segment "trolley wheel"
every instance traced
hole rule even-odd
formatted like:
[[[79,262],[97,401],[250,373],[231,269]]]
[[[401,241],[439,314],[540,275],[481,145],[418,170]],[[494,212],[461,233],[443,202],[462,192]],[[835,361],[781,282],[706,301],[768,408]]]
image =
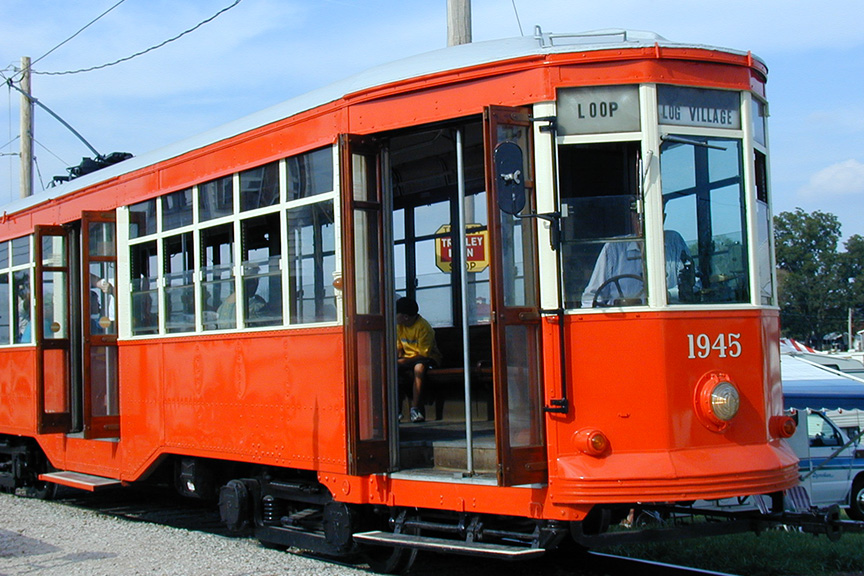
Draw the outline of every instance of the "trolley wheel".
[[[853,483],[850,499],[850,504],[847,509],[847,513],[850,518],[860,521],[864,521],[864,478],[858,478]]]

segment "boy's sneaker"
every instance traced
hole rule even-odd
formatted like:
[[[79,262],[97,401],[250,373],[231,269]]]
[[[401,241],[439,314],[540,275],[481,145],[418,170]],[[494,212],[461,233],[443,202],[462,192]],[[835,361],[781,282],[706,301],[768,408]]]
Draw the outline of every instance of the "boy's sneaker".
[[[410,419],[412,423],[417,423],[424,422],[425,418],[421,412],[416,408],[410,408]]]

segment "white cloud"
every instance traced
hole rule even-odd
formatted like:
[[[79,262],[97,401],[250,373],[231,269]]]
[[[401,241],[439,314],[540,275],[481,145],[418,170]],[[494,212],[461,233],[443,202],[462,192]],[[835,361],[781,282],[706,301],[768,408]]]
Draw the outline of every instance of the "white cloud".
[[[850,159],[829,166],[812,175],[806,185],[799,189],[798,195],[805,199],[840,197],[854,195],[864,195],[864,164],[854,159]]]

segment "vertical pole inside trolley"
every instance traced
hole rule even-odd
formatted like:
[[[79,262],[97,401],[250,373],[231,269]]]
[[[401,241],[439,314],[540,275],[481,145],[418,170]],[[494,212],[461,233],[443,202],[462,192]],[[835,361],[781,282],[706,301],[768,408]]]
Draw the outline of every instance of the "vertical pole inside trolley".
[[[465,404],[466,438],[466,470],[469,475],[474,474],[473,455],[473,430],[471,394],[471,372],[468,368],[470,364],[470,351],[467,298],[467,269],[465,265],[467,261],[466,240],[467,226],[465,194],[465,183],[463,149],[463,128],[458,128],[456,133],[457,177],[458,201],[458,249],[461,256],[462,272],[459,276],[460,286],[461,325],[463,345],[463,364],[466,368],[463,372],[463,380]]]

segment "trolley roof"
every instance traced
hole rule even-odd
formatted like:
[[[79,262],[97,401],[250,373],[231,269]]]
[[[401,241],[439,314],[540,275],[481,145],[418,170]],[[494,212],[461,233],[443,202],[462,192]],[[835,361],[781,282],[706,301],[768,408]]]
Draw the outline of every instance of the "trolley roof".
[[[497,62],[535,56],[620,49],[661,48],[696,49],[716,51],[745,56],[748,52],[704,45],[672,42],[654,32],[619,29],[610,29],[576,33],[543,33],[538,25],[534,35],[472,43],[436,50],[375,67],[327,86],[320,88],[200,134],[85,175],[27,198],[13,201],[3,207],[3,214],[11,214],[127,173],[153,165],[338,100],[351,94],[405,80]]]

